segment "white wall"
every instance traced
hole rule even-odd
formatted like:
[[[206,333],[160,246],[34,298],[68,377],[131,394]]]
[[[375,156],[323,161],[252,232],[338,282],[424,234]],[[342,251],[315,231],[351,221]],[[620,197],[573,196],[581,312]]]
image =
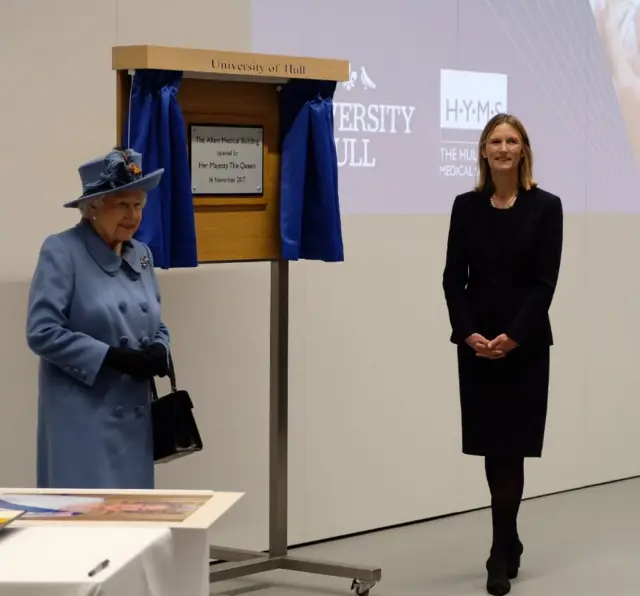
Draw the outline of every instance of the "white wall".
[[[343,219],[347,262],[339,265],[293,264],[291,296],[291,369],[290,540],[296,543],[482,506],[488,503],[480,460],[461,456],[455,361],[440,284],[448,217],[413,217],[350,216]],[[78,192],[77,164],[109,148],[115,140],[115,77],[110,68],[111,45],[143,43],[250,51],[248,0],[139,0],[134,3],[121,0],[3,0],[0,6],[0,177],[2,184],[0,207],[0,360],[2,431],[0,435],[0,486],[22,486],[34,484],[36,362],[24,343],[26,290],[43,236],[74,223],[76,216],[60,206]],[[636,254],[640,248],[637,216],[568,215],[564,264],[553,315],[557,345],[554,349],[551,402],[545,459],[529,464],[528,496],[640,474],[640,435],[635,432],[640,413],[638,378],[634,373],[640,317],[634,301],[639,289]],[[180,381],[194,396],[207,452],[159,469],[159,487],[244,490],[248,496],[215,529],[215,543],[250,548],[267,547],[268,312],[269,272],[267,264],[212,266],[160,274],[166,320],[172,330]]]

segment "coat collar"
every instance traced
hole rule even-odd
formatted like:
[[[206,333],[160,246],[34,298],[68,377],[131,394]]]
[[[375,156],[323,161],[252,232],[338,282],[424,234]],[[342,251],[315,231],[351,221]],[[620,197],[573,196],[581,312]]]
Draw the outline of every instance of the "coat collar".
[[[88,221],[84,219],[77,224],[76,228],[86,247],[89,253],[99,266],[109,275],[115,275],[121,267],[124,261],[137,275],[141,274],[143,269],[148,261],[148,256],[144,247],[142,244],[134,240],[124,243],[122,257],[118,256],[96,232]]]
[[[527,209],[531,202],[532,196],[536,191],[536,187],[529,190],[521,189],[518,192],[517,199],[513,207],[514,210],[523,211]],[[489,191],[477,191],[478,197],[481,199],[478,202],[481,210],[486,214],[491,213],[493,209],[490,202],[491,192]]]

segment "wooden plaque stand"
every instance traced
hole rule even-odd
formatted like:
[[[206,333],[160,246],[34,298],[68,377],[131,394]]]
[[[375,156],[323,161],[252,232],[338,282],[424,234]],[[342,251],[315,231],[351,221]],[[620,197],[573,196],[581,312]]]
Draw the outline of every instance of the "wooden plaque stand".
[[[271,261],[270,348],[270,394],[269,551],[264,553],[210,546],[210,558],[217,562],[210,574],[211,583],[277,569],[282,569],[354,579],[350,587],[359,595],[365,595],[380,579],[382,570],[299,558],[288,555],[287,527],[288,435],[288,311],[289,276],[288,262],[281,259],[280,244],[280,218],[279,90],[281,85],[294,78],[337,81],[348,81],[350,68],[348,61],[151,46],[113,47],[113,69],[117,71],[117,138],[119,144],[127,115],[131,84],[131,71],[150,69],[183,71],[183,78],[178,96],[187,127],[207,123],[245,127],[261,127],[263,144],[263,174],[261,187],[255,196],[222,195],[206,196],[195,190],[193,199],[196,225],[198,260],[203,263],[239,261]]]

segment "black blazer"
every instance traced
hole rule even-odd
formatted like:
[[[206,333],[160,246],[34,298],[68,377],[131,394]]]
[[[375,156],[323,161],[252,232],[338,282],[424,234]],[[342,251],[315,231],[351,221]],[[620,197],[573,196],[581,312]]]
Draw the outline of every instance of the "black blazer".
[[[489,340],[504,332],[520,345],[531,344],[553,345],[553,337],[548,312],[555,290],[560,268],[563,239],[563,210],[560,198],[539,188],[535,187],[528,191],[521,191],[509,214],[494,213],[487,194],[474,191],[457,196],[452,207],[443,282],[443,286],[452,328],[451,341],[459,345],[471,334],[480,333]],[[496,234],[495,219],[504,215],[510,218],[501,232]]]

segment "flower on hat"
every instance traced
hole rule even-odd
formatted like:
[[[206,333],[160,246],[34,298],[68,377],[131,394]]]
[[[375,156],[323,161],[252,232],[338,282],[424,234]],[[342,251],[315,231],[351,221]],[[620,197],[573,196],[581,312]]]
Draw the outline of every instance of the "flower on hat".
[[[137,176],[138,175],[142,172],[140,168],[137,164],[132,162],[133,163],[128,164],[128,169],[132,174]]]

